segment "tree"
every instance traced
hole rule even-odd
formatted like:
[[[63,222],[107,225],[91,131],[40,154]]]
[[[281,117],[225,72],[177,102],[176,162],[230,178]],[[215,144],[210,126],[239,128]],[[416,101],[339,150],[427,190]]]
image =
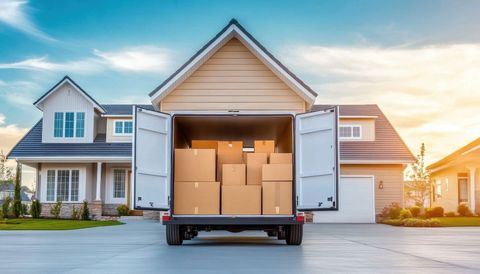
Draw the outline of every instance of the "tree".
[[[431,183],[429,171],[426,169],[424,161],[425,157],[425,146],[423,142],[421,145],[420,152],[417,156],[415,161],[410,167],[411,171],[408,173],[409,183],[407,186],[406,196],[414,201],[416,205],[423,207],[430,198],[431,187]]]
[[[3,182],[7,182],[13,180],[13,171],[11,167],[6,166],[7,159],[3,152],[4,151],[0,151],[0,183]]]
[[[21,215],[22,211],[21,194],[21,164],[17,163],[16,173],[15,178],[14,198],[13,201],[13,215],[17,218]]]

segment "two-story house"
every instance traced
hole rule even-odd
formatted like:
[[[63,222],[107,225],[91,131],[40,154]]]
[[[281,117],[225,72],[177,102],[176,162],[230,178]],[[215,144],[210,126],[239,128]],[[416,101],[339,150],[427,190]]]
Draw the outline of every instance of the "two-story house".
[[[37,196],[44,205],[42,214],[49,214],[49,206],[60,199],[68,209],[86,199],[91,204],[95,216],[114,214],[118,204],[131,205],[132,189],[130,180],[132,157],[132,134],[135,130],[132,120],[132,105],[112,105],[100,104],[69,77],[65,77],[34,103],[43,113],[43,117],[10,152],[9,157],[38,170]],[[288,111],[292,114],[323,109],[329,106],[314,104],[317,94],[289,70],[236,21],[232,20],[224,29],[149,95],[152,103],[143,107],[168,113],[177,112],[227,112],[231,110],[263,112],[272,111]],[[376,105],[340,105],[339,127],[341,175],[339,190],[339,210],[334,212],[319,212],[315,221],[348,222],[373,222],[384,206],[394,202],[403,204],[403,170],[414,158],[385,116]],[[65,215],[69,214],[69,210],[65,210]]]

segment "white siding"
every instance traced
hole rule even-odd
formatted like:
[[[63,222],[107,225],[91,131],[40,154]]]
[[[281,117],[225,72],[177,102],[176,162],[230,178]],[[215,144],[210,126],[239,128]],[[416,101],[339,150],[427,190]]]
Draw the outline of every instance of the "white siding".
[[[106,176],[105,181],[105,194],[104,203],[109,204],[127,204],[128,189],[129,187],[128,183],[129,181],[128,176],[128,172],[131,168],[131,164],[108,164],[107,163],[105,172]],[[113,183],[113,170],[118,168],[119,169],[124,169],[126,170],[125,187],[125,198],[114,198],[113,195],[114,186]]]
[[[86,143],[93,142],[94,136],[94,106],[81,94],[76,89],[76,88],[67,83],[65,83],[61,86],[43,102],[43,125],[42,142],[47,143]],[[85,112],[85,134],[83,138],[53,138],[54,128],[54,112]]]

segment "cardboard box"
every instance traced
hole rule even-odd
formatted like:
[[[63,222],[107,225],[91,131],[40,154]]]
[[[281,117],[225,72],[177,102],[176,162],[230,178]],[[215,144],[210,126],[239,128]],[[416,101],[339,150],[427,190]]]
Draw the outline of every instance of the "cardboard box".
[[[262,181],[292,181],[293,174],[292,169],[292,164],[264,164],[262,167]]]
[[[267,164],[267,153],[248,153],[247,156],[247,185],[261,185],[262,181],[262,169],[264,164]]]
[[[292,164],[292,154],[290,153],[271,153],[269,159],[269,163],[272,164]]]
[[[246,179],[246,165],[244,164],[225,164],[221,167],[223,168],[222,173],[222,182],[221,180],[222,185],[245,185]]]
[[[214,149],[216,150],[218,146],[218,141],[210,140],[192,140],[192,149]]]
[[[261,186],[243,185],[245,186],[222,186],[222,215],[261,215]]]
[[[217,179],[220,181],[222,178],[222,168],[223,164],[243,164],[243,141],[218,141],[217,158]]]
[[[174,214],[192,215],[203,214],[220,214],[220,182],[175,182],[174,187]]]
[[[291,181],[287,182],[262,182],[262,214],[266,215],[287,214],[292,214],[292,182]]]
[[[254,152],[257,153],[271,153],[275,152],[275,144],[274,140],[255,140],[254,143]]]
[[[175,181],[194,182],[215,182],[216,174],[215,170],[216,166],[215,162],[216,158],[214,149],[175,149],[175,164],[174,177]]]

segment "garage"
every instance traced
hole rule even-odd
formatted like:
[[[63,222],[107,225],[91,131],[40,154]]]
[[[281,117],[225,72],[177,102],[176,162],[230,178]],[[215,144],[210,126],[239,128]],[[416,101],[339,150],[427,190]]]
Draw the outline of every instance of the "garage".
[[[314,223],[375,223],[375,209],[374,176],[360,176],[352,175],[350,176],[340,176],[339,185],[338,189],[339,193],[338,197],[339,201],[338,207],[339,207],[338,211],[320,211],[314,213]]]

